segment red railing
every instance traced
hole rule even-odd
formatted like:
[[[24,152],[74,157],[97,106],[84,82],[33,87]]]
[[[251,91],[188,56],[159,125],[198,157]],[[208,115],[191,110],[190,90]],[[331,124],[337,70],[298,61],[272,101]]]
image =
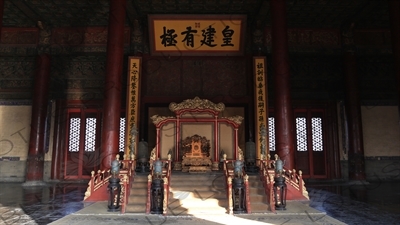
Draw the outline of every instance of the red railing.
[[[94,171],[91,172],[91,178],[88,183],[88,187],[86,193],[85,191],[84,201],[89,199],[89,198],[94,196],[97,190],[98,190],[103,186],[106,184],[108,184],[109,178],[111,177],[110,170],[103,170],[105,171],[98,170],[96,175]]]
[[[260,178],[263,182],[264,188],[267,195],[269,199],[268,199],[270,206],[272,212],[276,212],[275,209],[275,205],[276,201],[273,189],[274,184],[275,170],[275,161],[278,160],[278,155],[275,155],[275,160],[269,160],[269,156],[267,160],[259,160],[260,170]],[[295,169],[291,170],[286,170],[288,169],[283,168],[283,172],[282,174],[285,178],[285,182],[287,186],[293,187],[300,195],[297,196],[303,196],[308,199],[309,199],[302,176],[302,172],[300,170],[297,174]]]
[[[265,195],[266,193],[268,199],[268,203],[270,206],[271,211],[275,213],[275,200],[273,188],[274,183],[274,179],[275,173],[273,168],[274,164],[274,160],[260,160],[259,162],[260,168],[259,172],[260,174],[260,178],[263,183],[263,185],[265,189]]]
[[[300,169],[297,174],[295,169],[291,170],[288,170],[284,169],[284,173],[283,173],[285,177],[286,183],[290,185],[296,189],[300,193],[305,197],[308,199],[309,199],[308,193],[305,187],[305,184],[303,179],[302,178],[302,172]]]
[[[128,205],[128,201],[130,194],[131,187],[134,180],[135,170],[136,164],[134,160],[122,160],[121,163],[120,178],[121,180],[120,185],[121,183],[121,194],[120,201],[121,209],[121,213],[125,213],[126,211],[126,206]]]
[[[99,190],[105,190],[105,189],[109,183],[109,180],[111,176],[110,169],[106,169],[108,170],[98,171],[96,175],[94,171],[91,172],[92,175],[90,180],[88,183],[88,187],[85,193],[84,201],[94,201],[107,200],[108,196],[107,192],[101,191]],[[125,213],[126,207],[130,193],[131,185],[134,179],[135,161],[133,160],[120,160],[121,166],[119,175],[121,187],[120,204],[121,209],[121,213]],[[116,156],[117,160],[119,160],[119,155]]]

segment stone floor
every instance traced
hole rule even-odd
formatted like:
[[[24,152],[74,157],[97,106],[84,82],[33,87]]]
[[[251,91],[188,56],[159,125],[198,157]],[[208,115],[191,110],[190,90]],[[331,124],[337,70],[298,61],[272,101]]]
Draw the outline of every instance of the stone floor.
[[[314,183],[306,185],[311,200],[307,205],[298,202],[294,203],[288,203],[287,210],[276,213],[267,212],[262,214],[216,215],[203,214],[199,215],[170,215],[166,216],[139,214],[124,214],[107,212],[107,202],[102,202],[91,204],[84,204],[82,200],[88,184],[72,183],[51,183],[44,187],[25,187],[20,183],[0,183],[0,225],[19,224],[52,224],[56,225],[71,224],[99,225],[104,224],[147,224],[151,225],[158,224],[189,224],[193,225],[202,224],[334,224],[400,224],[400,181],[390,182],[371,182],[367,184],[328,184]]]

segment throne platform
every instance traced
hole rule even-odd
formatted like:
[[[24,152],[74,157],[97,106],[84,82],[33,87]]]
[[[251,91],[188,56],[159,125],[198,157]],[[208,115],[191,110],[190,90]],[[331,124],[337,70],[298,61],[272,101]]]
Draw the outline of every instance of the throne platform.
[[[228,159],[237,159],[239,147],[238,144],[238,130],[241,123],[242,123],[243,117],[237,115],[224,117],[220,117],[220,113],[224,111],[225,107],[223,103],[216,104],[206,99],[201,99],[197,97],[193,99],[187,99],[180,103],[170,103],[169,108],[176,116],[170,116],[152,115],[151,119],[156,128],[156,158],[165,159],[169,153],[171,153],[173,162],[173,169],[185,172],[196,173],[202,173],[214,170],[219,170],[219,166],[221,153],[226,154]]]

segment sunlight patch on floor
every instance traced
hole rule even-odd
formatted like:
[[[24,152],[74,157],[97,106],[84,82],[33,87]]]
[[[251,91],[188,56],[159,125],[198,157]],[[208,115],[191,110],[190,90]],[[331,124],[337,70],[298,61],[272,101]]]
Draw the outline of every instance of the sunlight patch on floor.
[[[226,225],[236,224],[255,225],[262,225],[260,224],[267,225],[275,225],[275,224],[263,222],[256,221],[242,218],[231,215],[209,215],[195,214],[194,216],[197,218],[203,219],[208,221]]]

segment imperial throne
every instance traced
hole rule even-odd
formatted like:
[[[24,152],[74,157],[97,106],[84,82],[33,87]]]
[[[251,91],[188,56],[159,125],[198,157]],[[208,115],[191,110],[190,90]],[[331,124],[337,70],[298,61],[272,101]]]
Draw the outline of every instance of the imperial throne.
[[[212,162],[210,155],[210,141],[206,139],[206,137],[195,134],[195,135],[188,137],[181,142],[182,167],[182,172],[192,172],[196,173],[201,172],[207,172],[211,171]]]

